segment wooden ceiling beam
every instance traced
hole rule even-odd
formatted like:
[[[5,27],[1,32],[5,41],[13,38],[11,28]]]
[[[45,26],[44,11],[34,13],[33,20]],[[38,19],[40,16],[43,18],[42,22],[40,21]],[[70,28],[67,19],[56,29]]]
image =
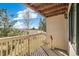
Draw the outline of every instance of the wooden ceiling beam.
[[[43,10],[48,9],[57,5],[58,4],[50,4],[43,6],[43,5],[39,7],[38,6],[38,10]]]
[[[44,12],[39,11],[35,8],[27,3],[25,5],[31,9],[44,16],[46,16],[42,13]]]
[[[53,13],[46,14],[46,17],[54,16],[55,15],[64,14],[66,10],[62,10],[64,11],[61,11]]]
[[[37,8],[42,7],[46,5],[46,3],[38,3],[40,4],[36,3],[33,5]]]
[[[34,5],[38,10],[41,8],[51,5],[53,5],[53,3],[42,3],[38,6]]]
[[[27,7],[28,7],[37,12],[46,17],[54,16],[55,15],[62,14],[66,12],[68,7],[68,3],[64,4],[66,3],[52,3],[54,4],[50,3],[50,4],[45,3],[41,4],[41,3],[38,4],[26,3]]]
[[[61,7],[54,9],[52,9],[48,11],[46,11],[42,12],[46,14],[50,13],[54,13],[54,12],[62,10],[62,12],[65,8],[67,11],[67,6],[61,6]]]
[[[44,7],[46,8],[42,8],[42,10],[41,9],[41,8],[38,10],[44,11],[47,11],[53,9],[58,8],[62,6],[64,6],[64,4],[55,4],[52,6],[53,5],[49,6],[51,5]]]
[[[58,16],[56,15],[64,14],[64,12],[56,14],[45,16],[47,17]]]
[[[43,5],[39,3],[32,3],[32,6],[36,8],[40,7],[41,6]]]

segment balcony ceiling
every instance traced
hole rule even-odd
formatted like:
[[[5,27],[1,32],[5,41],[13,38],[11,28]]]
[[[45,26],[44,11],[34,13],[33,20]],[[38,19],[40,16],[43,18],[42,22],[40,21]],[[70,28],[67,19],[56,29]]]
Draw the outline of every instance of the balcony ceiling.
[[[57,15],[66,13],[68,9],[68,3],[26,3],[27,6],[32,9],[38,12],[46,17],[56,16]]]

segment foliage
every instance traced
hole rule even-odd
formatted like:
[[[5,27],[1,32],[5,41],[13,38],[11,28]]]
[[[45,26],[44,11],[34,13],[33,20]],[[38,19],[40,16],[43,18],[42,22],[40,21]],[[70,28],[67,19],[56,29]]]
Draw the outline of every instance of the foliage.
[[[33,30],[35,30],[34,26],[32,29]]]
[[[46,24],[45,19],[41,20],[40,21],[39,26],[39,30],[45,31],[46,33]]]
[[[17,29],[14,29],[10,28],[12,29],[7,29],[6,33],[4,33],[4,31],[2,27],[0,30],[0,37],[12,36],[20,35],[24,32]]]
[[[17,21],[16,20],[12,21],[9,21],[8,17],[9,19],[8,15],[7,17],[6,9],[0,9],[0,37],[3,37],[16,35],[21,34],[21,31],[17,29],[14,29],[12,28],[14,24],[15,26],[15,24]]]

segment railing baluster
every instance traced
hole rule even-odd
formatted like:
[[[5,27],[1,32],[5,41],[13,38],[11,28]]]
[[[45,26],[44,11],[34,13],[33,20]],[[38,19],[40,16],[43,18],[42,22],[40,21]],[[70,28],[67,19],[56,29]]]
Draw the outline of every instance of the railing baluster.
[[[38,43],[38,46],[35,46],[38,48],[40,45],[39,41],[40,43],[39,36],[38,34],[37,36],[37,40],[36,38],[37,43],[36,44]]]
[[[25,36],[23,39],[23,56],[25,56]]]
[[[2,39],[1,42],[1,56],[3,55],[3,51],[2,53],[3,48],[2,43],[3,45]]]
[[[24,36],[23,41],[23,57],[25,54],[25,44],[24,42],[25,40],[24,41],[25,37]]]
[[[21,38],[21,43],[20,47],[21,51],[21,57],[22,55],[22,40]]]
[[[22,57],[24,54],[23,50],[24,52],[23,47],[23,42],[24,38],[22,38]]]
[[[36,37],[35,42],[36,43],[34,44],[38,44],[38,45],[39,47],[39,43],[38,43],[37,38],[39,41],[38,36],[34,36]],[[35,46],[35,50],[37,47],[37,45],[36,45]]]
[[[12,40],[10,40],[10,47],[11,45],[10,49],[11,47],[10,54],[11,52],[11,56],[13,51],[12,50]]]
[[[0,57],[1,55],[1,40],[0,42]]]
[[[20,39],[17,41],[19,42],[18,45],[18,54],[20,57]]]
[[[2,41],[2,56],[6,56],[6,46],[5,41]]]
[[[25,41],[26,45],[25,44],[26,49],[26,53],[28,56],[28,38],[24,40],[27,40]]]
[[[17,44],[17,38],[15,41],[15,57],[17,54],[17,47],[18,49]]]
[[[21,40],[20,38],[19,40],[19,55],[21,56],[22,55],[21,50],[22,52]]]
[[[6,56],[8,56],[8,42],[6,40]]]
[[[16,47],[17,49],[16,44],[16,40],[14,40],[14,44],[15,48],[14,49],[15,53],[14,56],[16,56]]]
[[[28,54],[30,57],[30,38],[28,38]]]
[[[21,51],[23,57],[23,38],[22,36],[21,43],[21,48],[22,50]]]
[[[17,54],[17,47],[18,49],[17,44],[17,38],[15,41],[15,57]]]
[[[23,41],[24,43],[23,42],[23,47],[24,57],[26,54],[25,45],[26,47],[25,42],[25,37]]]
[[[17,57],[19,54],[19,38],[17,41]]]
[[[25,39],[24,43],[25,41],[25,55],[27,55],[27,39]]]
[[[23,37],[22,40],[22,57],[24,55],[23,50]]]
[[[9,56],[9,40],[7,40],[7,52]]]
[[[15,48],[16,50],[15,44],[15,40],[13,40],[12,44],[13,44],[12,48],[13,46],[13,51],[12,52],[14,53],[12,53],[14,57],[16,55]]]
[[[25,54],[24,50],[25,52],[24,47],[24,36],[22,40],[23,42],[22,43],[22,47],[23,57]]]

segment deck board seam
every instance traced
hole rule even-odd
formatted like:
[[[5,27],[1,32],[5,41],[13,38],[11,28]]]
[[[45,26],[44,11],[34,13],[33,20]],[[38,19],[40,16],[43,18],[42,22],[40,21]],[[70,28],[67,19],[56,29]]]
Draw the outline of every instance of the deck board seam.
[[[48,56],[50,55],[44,50],[42,46],[40,46],[47,55]]]

